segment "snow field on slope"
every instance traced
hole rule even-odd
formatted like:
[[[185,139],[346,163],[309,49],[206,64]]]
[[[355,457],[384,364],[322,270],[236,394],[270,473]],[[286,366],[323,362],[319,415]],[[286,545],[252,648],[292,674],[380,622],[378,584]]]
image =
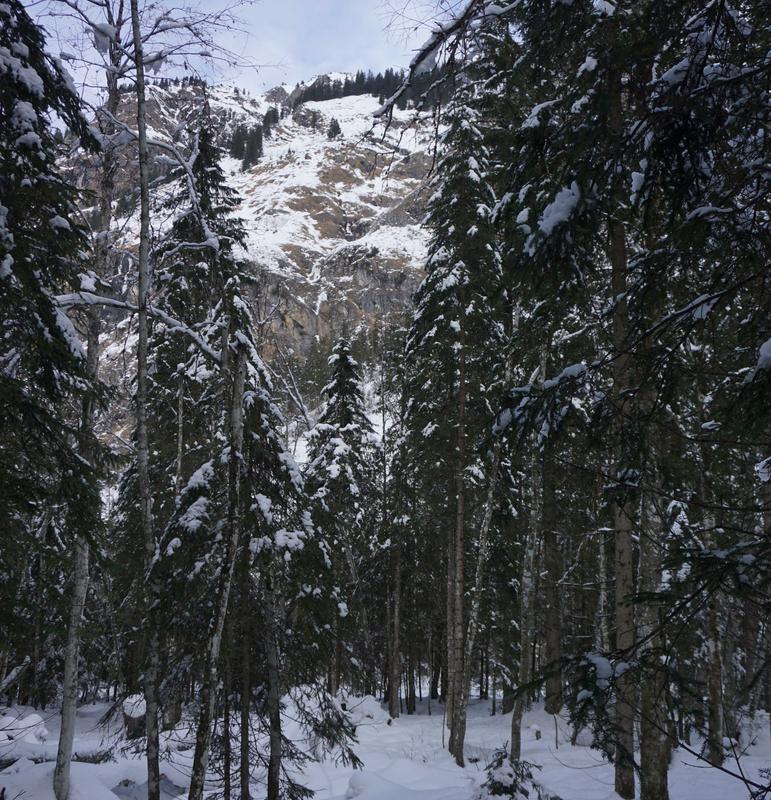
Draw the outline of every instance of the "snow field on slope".
[[[396,146],[413,152],[427,147],[426,131],[408,129],[404,135],[392,129],[385,143],[380,143],[378,129],[369,137],[378,100],[368,96],[352,96],[339,99],[305,103],[303,108],[320,114],[316,129],[285,117],[264,142],[264,157],[248,172],[241,172],[237,161],[229,158],[222,162],[231,183],[244,200],[237,214],[244,220],[248,235],[248,255],[275,273],[287,274],[287,248],[299,247],[322,258],[341,248],[356,246],[375,247],[395,255],[407,254],[418,263],[425,257],[426,234],[419,226],[378,226],[377,215],[383,209],[371,200],[399,197],[399,188],[387,176],[389,162]],[[320,230],[317,220],[326,204],[358,221],[364,217],[373,219],[372,229],[358,239],[345,239]],[[340,122],[344,137],[330,142],[325,132],[333,116]],[[334,184],[323,176],[339,163],[346,173],[347,180]],[[355,154],[370,155],[374,167],[371,171],[353,166]],[[288,274],[314,281],[298,264]],[[404,125],[415,116],[410,112],[399,112]]]
[[[442,706],[434,701],[429,716],[427,700],[420,703],[417,714],[390,721],[386,710],[373,698],[347,697],[346,705],[357,732],[358,744],[354,747],[364,766],[360,772],[330,760],[309,764],[301,780],[315,791],[316,800],[477,800],[484,777],[484,765],[494,751],[505,744],[509,736],[511,715],[490,716],[490,702],[474,701],[470,707],[465,769],[458,768],[443,747]],[[613,767],[588,746],[571,746],[568,726],[559,718],[556,736],[554,720],[537,707],[525,717],[523,729],[523,758],[542,767],[536,774],[546,789],[564,800],[618,800],[613,788]],[[7,797],[23,800],[54,800],[51,784],[59,727],[58,714],[17,707],[10,709],[0,708],[6,739],[0,743],[0,759],[20,759],[0,773],[0,788],[6,788]],[[73,764],[71,800],[139,800],[145,796],[146,769],[142,754],[126,752],[116,746],[112,762]],[[682,749],[674,753],[670,775],[671,800],[741,800],[748,795],[739,781],[702,764]],[[192,753],[190,728],[186,722],[164,735],[163,794],[165,800],[186,798]],[[108,706],[102,703],[80,707],[77,718],[75,752],[81,756],[97,753],[111,744],[123,744],[119,724],[97,725]],[[741,763],[748,778],[758,779],[759,770],[769,765],[768,715],[758,714],[752,726],[745,726],[749,739],[754,739]],[[285,731],[294,738],[301,737],[289,712],[284,717]],[[255,800],[265,798],[263,785],[256,783],[251,787]],[[588,737],[582,734],[578,741],[588,743]],[[728,758],[726,768],[737,768]]]

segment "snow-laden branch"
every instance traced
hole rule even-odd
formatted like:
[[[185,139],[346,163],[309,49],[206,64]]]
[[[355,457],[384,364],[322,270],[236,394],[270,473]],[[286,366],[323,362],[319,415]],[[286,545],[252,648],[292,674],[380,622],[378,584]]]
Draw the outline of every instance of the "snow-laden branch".
[[[217,253],[220,248],[219,238],[209,227],[205,215],[202,211],[193,173],[193,167],[198,156],[198,136],[196,133],[190,155],[187,159],[177,146],[171,141],[149,137],[147,139],[148,146],[163,150],[171,154],[174,163],[183,171],[188,188],[190,203],[202,226],[205,241],[197,243],[182,243],[167,253],[169,255],[183,249],[210,249]],[[129,126],[110,114],[110,119],[124,135],[138,141],[138,133]]]
[[[92,292],[81,291],[57,296],[54,301],[61,309],[67,309],[84,306],[104,306],[126,310],[135,313],[139,310],[137,306],[126,301],[102,296]],[[171,333],[180,333],[193,341],[202,353],[217,364],[221,364],[221,354],[213,349],[198,333],[188,326],[155,306],[148,304],[147,311],[150,316],[164,323]]]
[[[511,11],[518,5],[518,1],[501,5],[495,0],[468,0],[462,10],[447,21],[434,27],[429,37],[415,53],[407,69],[404,81],[399,87],[373,115],[378,118],[391,114],[395,105],[401,96],[411,87],[413,79],[419,74],[429,71],[435,66],[441,49],[447,44],[453,56],[466,32],[473,28],[484,18],[501,16]]]
[[[28,655],[20,664],[13,668],[7,676],[0,681],[0,696],[4,693],[19,680],[31,662]]]
[[[153,45],[150,53],[143,50],[142,65],[156,73],[167,61],[188,67],[192,58],[247,68],[255,66],[251,60],[219,44],[213,35],[215,31],[242,31],[240,20],[234,13],[237,8],[247,4],[247,0],[236,0],[209,12],[194,5],[164,8],[157,4],[149,5],[142,23],[141,43],[146,46]],[[136,67],[133,39],[123,3],[115,0],[56,0],[46,12],[51,17],[74,21],[91,39],[95,52],[104,59],[101,63],[83,54],[77,56],[69,52],[61,53],[65,60],[103,68],[117,78],[128,77]],[[155,19],[147,20],[150,13],[155,15]]]

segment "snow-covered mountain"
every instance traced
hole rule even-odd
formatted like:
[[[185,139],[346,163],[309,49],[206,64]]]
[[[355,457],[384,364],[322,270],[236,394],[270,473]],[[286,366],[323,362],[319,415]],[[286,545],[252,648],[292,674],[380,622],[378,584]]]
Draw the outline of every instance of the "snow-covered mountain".
[[[332,337],[346,327],[350,332],[404,312],[417,285],[425,258],[426,234],[419,224],[424,212],[425,181],[429,166],[433,132],[429,119],[416,119],[415,111],[396,111],[388,127],[373,124],[378,99],[368,95],[354,95],[332,100],[303,103],[292,110],[289,87],[277,87],[257,97],[231,86],[173,85],[148,87],[149,134],[156,139],[181,140],[207,101],[222,145],[227,147],[236,125],[258,126],[268,108],[285,106],[287,112],[264,141],[264,155],[256,165],[244,172],[236,159],[226,157],[223,163],[229,182],[243,199],[239,214],[248,229],[247,257],[259,276],[265,307],[276,308],[274,327],[295,350],[304,351],[315,336]],[[127,192],[136,185],[133,164],[126,160],[119,181]],[[131,125],[135,108],[132,93],[126,93],[118,115]],[[122,243],[130,249],[136,240],[137,220],[128,218]],[[343,136],[330,140],[327,134],[332,117],[338,120]],[[165,222],[158,216],[153,223],[159,229]]]

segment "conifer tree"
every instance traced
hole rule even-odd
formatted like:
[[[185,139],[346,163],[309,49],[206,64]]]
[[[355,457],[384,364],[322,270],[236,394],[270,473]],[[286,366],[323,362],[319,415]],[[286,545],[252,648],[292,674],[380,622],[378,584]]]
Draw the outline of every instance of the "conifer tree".
[[[88,147],[94,143],[69,80],[60,63],[46,52],[43,32],[30,18],[22,4],[14,0],[2,7],[2,45],[0,110],[2,125],[0,140],[2,214],[0,220],[0,279],[2,283],[0,336],[0,386],[4,440],[0,470],[5,497],[0,514],[9,532],[42,497],[66,496],[67,491],[84,492],[93,475],[73,454],[71,436],[77,427],[69,424],[57,406],[90,390],[84,377],[85,356],[73,325],[55,303],[54,295],[80,288],[79,274],[88,274],[87,241],[76,215],[75,192],[56,167],[57,147],[49,116],[56,113]],[[68,471],[71,477],[69,489],[60,483]]]
[[[49,702],[43,685],[52,678],[58,662],[40,647],[49,624],[66,613],[59,603],[67,588],[61,569],[71,553],[77,561],[79,536],[96,536],[99,526],[99,448],[89,427],[81,423],[74,408],[97,402],[97,393],[77,331],[55,300],[56,295],[79,290],[90,283],[89,244],[76,209],[77,191],[64,179],[56,163],[61,137],[56,137],[51,118],[58,117],[89,150],[96,144],[81,112],[81,104],[61,63],[47,52],[44,35],[18,0],[0,6],[0,282],[0,482],[4,488],[0,519],[7,535],[0,559],[2,593],[22,584],[21,575],[36,573],[41,585],[27,595],[10,625],[7,647],[11,657],[27,664],[33,655],[33,674],[26,700],[37,704]],[[18,598],[12,595],[3,601],[9,609],[18,605]],[[88,576],[82,568],[79,590],[85,591]],[[49,592],[50,607],[41,605]],[[59,544],[48,551],[53,536]],[[28,640],[34,628],[36,643]],[[51,635],[48,646],[58,645]]]
[[[475,87],[469,84],[446,113],[447,130],[442,141],[442,153],[427,218],[432,234],[426,277],[415,298],[417,309],[407,340],[407,431],[404,443],[410,473],[431,479],[424,497],[434,497],[440,508],[421,503],[432,521],[425,524],[431,528],[439,518],[446,543],[446,588],[445,636],[447,671],[447,720],[451,729],[450,750],[462,765],[465,732],[465,704],[461,698],[464,667],[466,559],[469,533],[488,471],[478,449],[490,429],[494,415],[490,401],[493,392],[500,391],[500,377],[491,379],[489,372],[489,353],[496,353],[496,361],[504,351],[512,309],[500,303],[501,275],[492,219],[495,197],[488,182],[488,150],[483,138],[479,112],[474,108]],[[446,496],[455,498],[451,516],[441,507]],[[459,703],[459,723],[455,724],[455,710]]]
[[[239,160],[243,160],[244,156],[247,138],[247,130],[246,126],[242,124],[239,124],[234,127],[229,148],[229,153],[231,157]]]
[[[357,632],[366,631],[360,641],[350,643],[360,664],[373,668],[369,629],[366,617],[365,579],[364,574],[376,549],[375,530],[375,486],[376,450],[373,427],[366,414],[357,362],[352,358],[350,343],[345,337],[336,342],[328,363],[332,371],[331,381],[322,389],[323,405],[319,419],[311,434],[307,479],[315,523],[339,559],[337,578],[345,589],[340,596],[338,627],[344,628],[352,638],[358,638]],[[335,694],[340,686],[343,636],[338,632],[338,649],[330,666],[329,689]]]
[[[263,154],[263,127],[256,126],[249,129],[245,136],[244,146],[242,152],[243,156],[242,165],[242,170],[245,170],[257,163]]]

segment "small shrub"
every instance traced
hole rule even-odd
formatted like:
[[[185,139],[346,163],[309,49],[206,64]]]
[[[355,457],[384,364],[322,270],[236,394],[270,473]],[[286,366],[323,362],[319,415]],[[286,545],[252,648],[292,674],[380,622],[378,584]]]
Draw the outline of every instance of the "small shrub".
[[[481,788],[479,800],[488,800],[488,798],[514,798],[518,800],[559,800],[559,798],[546,792],[533,776],[533,771],[541,767],[523,760],[510,761],[507,749],[504,748],[496,751],[487,767],[487,779]]]

